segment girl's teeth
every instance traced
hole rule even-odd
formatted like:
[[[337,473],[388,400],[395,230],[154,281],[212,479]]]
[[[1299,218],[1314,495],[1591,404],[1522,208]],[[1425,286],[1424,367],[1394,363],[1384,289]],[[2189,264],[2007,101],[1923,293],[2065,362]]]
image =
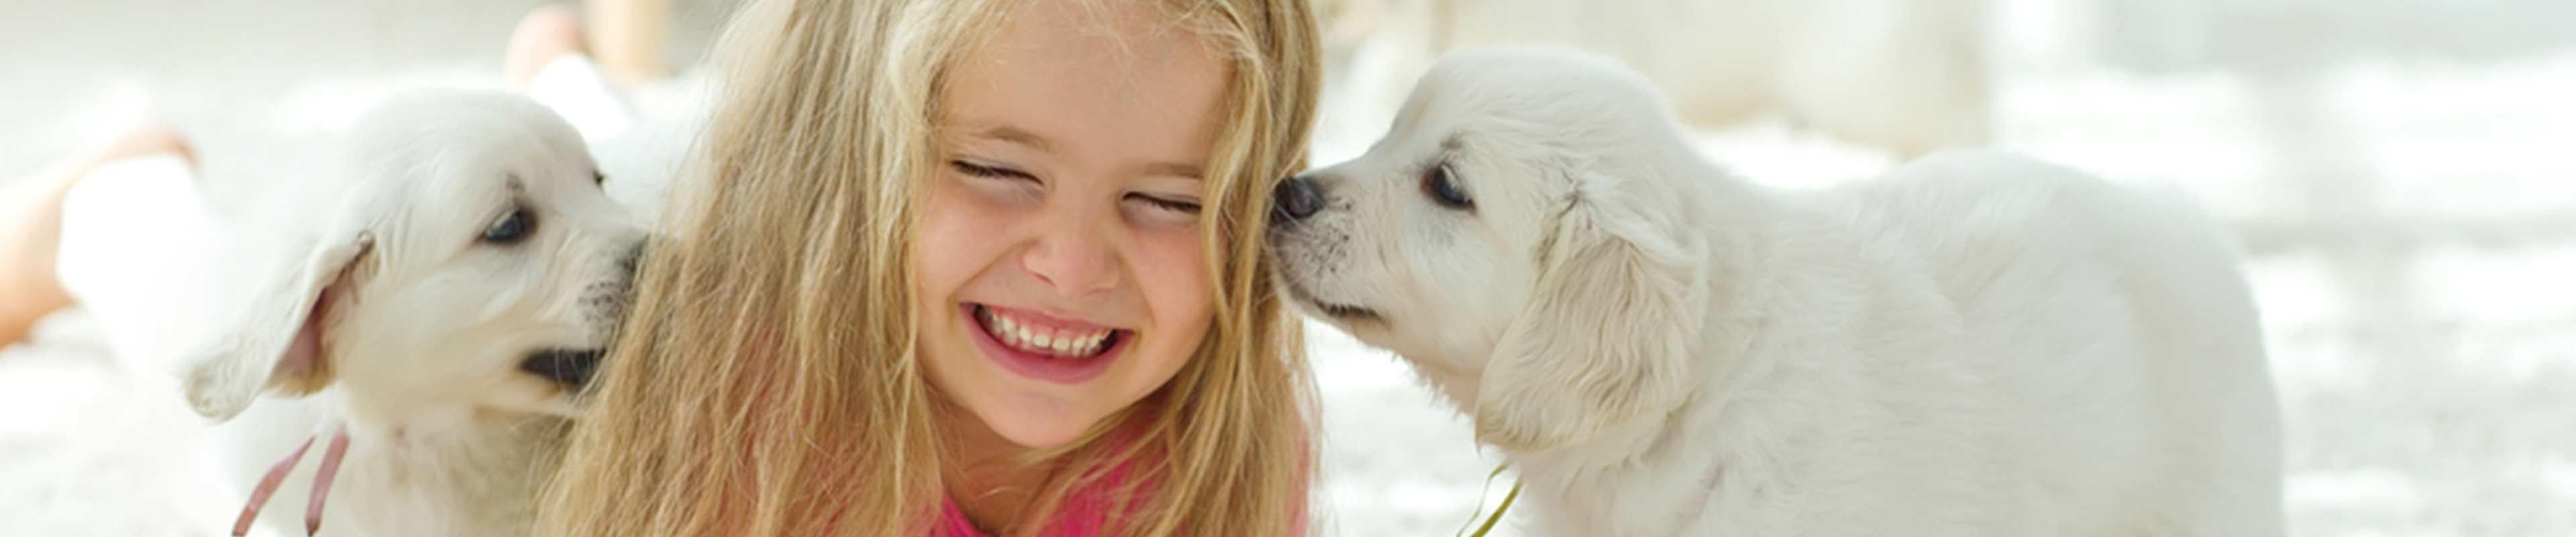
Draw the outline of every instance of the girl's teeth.
[[[1071,356],[1087,356],[1098,352],[1110,333],[1105,332],[1094,335],[1082,336],[1043,330],[1033,330],[989,309],[981,309],[978,314],[990,325],[992,334],[1010,345],[1026,350]]]

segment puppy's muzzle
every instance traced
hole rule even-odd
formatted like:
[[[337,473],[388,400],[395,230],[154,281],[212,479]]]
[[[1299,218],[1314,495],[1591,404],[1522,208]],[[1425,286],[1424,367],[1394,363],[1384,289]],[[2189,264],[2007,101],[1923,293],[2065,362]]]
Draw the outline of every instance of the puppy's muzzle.
[[[603,360],[604,351],[597,349],[551,349],[532,354],[519,365],[521,370],[552,381],[568,392],[580,392],[586,387]],[[647,242],[638,241],[616,253],[617,275],[603,286],[595,286],[589,301],[593,303],[592,314],[606,317],[599,320],[611,327],[612,333],[622,326],[624,311],[631,300],[633,278],[646,252]]]
[[[1306,219],[1321,211],[1325,201],[1321,191],[1312,180],[1302,177],[1291,177],[1282,181],[1274,190],[1274,205],[1270,216],[1273,225],[1285,225]]]
[[[549,350],[535,354],[522,362],[520,369],[555,382],[569,392],[580,392],[593,376],[602,360],[604,352],[600,350]]]

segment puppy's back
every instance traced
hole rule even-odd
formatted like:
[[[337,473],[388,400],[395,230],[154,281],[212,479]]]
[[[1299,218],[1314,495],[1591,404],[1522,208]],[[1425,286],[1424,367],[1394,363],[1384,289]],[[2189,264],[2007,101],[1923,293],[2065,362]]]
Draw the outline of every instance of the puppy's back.
[[[2041,455],[2028,463],[2031,477],[2075,492],[2062,501],[2100,498],[2101,503],[2063,506],[2070,512],[2102,514],[2105,520],[2161,520],[2159,527],[2190,535],[2279,535],[2277,414],[2252,299],[2227,241],[2213,219],[2178,199],[2110,183],[2068,168],[1992,152],[1955,152],[1932,156],[1873,180],[1825,192],[1818,201],[1860,233],[1867,247],[1913,258],[1938,283],[1987,350],[1972,357],[1995,376],[2008,405],[2033,410]],[[2123,533],[2128,526],[2070,529],[2083,534]]]

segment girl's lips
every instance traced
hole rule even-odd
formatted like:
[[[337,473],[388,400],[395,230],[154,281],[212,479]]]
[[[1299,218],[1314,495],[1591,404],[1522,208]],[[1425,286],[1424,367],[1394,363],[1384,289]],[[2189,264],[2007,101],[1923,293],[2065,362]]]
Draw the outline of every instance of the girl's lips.
[[[984,305],[968,303],[960,306],[960,313],[973,328],[971,336],[979,350],[989,359],[1015,374],[1032,379],[1060,384],[1078,384],[1096,378],[1105,372],[1123,352],[1134,338],[1131,331],[1119,330],[1098,354],[1086,357],[1071,358],[1039,354],[1014,348],[995,338],[976,311]],[[1015,316],[1026,310],[1008,310]],[[1051,318],[1042,321],[1056,321]]]

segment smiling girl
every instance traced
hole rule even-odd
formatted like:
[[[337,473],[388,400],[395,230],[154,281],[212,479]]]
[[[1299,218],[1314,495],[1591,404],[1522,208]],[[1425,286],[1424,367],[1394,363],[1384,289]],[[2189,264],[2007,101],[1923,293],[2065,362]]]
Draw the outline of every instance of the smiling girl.
[[[720,48],[727,86],[663,222],[671,235],[648,256],[631,316],[542,511],[542,535],[1259,535],[1303,532],[1311,470],[1311,391],[1296,322],[1284,315],[1259,246],[1274,184],[1300,167],[1320,75],[1311,13],[1297,0],[766,0],[744,7]]]

